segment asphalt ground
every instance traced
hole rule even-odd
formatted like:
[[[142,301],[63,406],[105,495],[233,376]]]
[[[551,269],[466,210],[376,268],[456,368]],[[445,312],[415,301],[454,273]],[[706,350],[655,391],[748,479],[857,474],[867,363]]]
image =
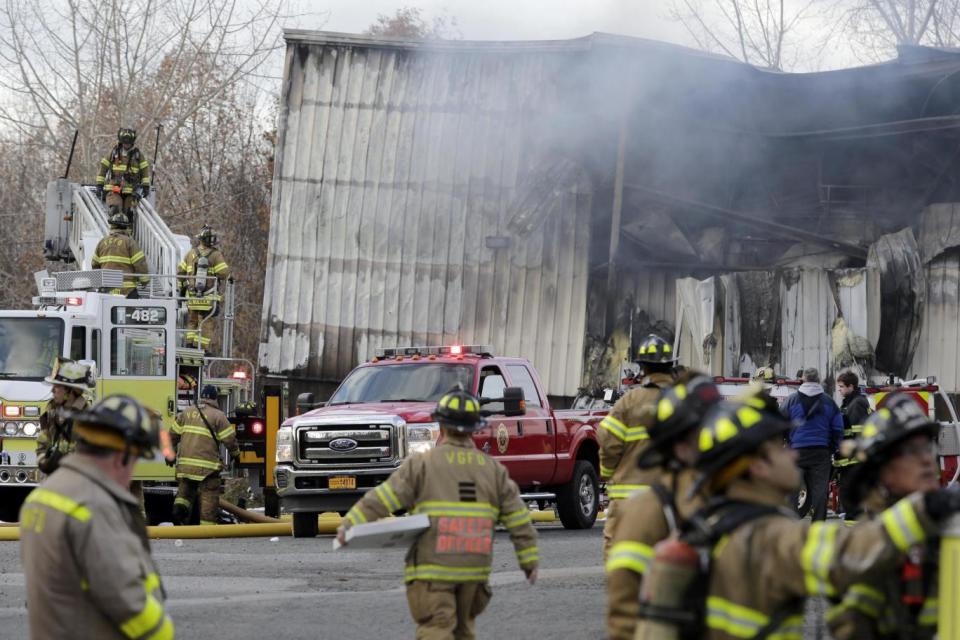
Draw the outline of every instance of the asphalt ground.
[[[366,551],[331,551],[331,535],[310,540],[253,538],[205,540],[151,540],[152,547],[168,596],[168,608],[176,624],[178,638],[230,639],[309,638],[348,640],[411,638],[415,635],[402,584],[403,550]],[[494,545],[493,600],[478,621],[478,638],[599,639],[604,637],[605,586],[601,565],[602,521],[589,531],[568,531],[555,524],[538,524],[541,566],[538,584],[529,587],[517,566],[507,533],[497,532]],[[0,638],[27,638],[24,580],[17,542],[0,542]],[[826,637],[815,620],[823,605],[812,602],[806,639]]]

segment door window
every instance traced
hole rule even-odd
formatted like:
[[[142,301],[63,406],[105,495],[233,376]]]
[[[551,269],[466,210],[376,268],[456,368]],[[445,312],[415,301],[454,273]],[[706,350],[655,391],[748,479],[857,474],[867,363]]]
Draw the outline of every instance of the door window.
[[[74,326],[71,331],[70,352],[69,357],[74,360],[86,359],[86,331],[85,327],[79,326]]]
[[[139,377],[154,376],[162,377],[166,375],[166,349],[164,329],[123,327],[111,329],[110,360],[111,374],[115,376],[135,376]]]
[[[506,385],[505,380],[499,368],[495,366],[488,366],[481,370],[480,378],[479,393],[481,398],[501,398]],[[504,407],[502,402],[495,402],[485,405],[486,409],[497,414],[503,412]]]
[[[90,358],[96,363],[97,371],[101,372],[100,359],[100,339],[101,333],[99,329],[94,329],[91,333],[91,351]]]
[[[522,388],[524,393],[524,399],[527,406],[542,408],[542,402],[539,396],[536,385],[531,375],[526,366],[522,365],[508,365],[506,368],[514,384]]]

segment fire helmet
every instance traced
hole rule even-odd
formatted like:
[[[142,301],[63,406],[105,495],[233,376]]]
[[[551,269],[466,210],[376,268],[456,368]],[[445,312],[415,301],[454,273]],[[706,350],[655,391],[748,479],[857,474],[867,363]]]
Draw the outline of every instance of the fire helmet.
[[[111,228],[125,229],[130,227],[130,222],[126,214],[118,211],[110,216],[108,223]]]
[[[709,411],[722,401],[719,391],[713,380],[703,375],[698,375],[686,382],[678,383],[662,392],[658,401],[655,421],[647,430],[650,442],[638,458],[638,464],[643,468],[650,468],[663,465],[671,458],[670,447],[685,437],[703,421]]]
[[[199,397],[203,399],[217,400],[219,398],[219,394],[217,388],[212,385],[208,384],[203,386],[200,392]]]
[[[641,344],[638,350],[637,358],[637,362],[641,363],[660,364],[667,364],[676,362],[677,358],[673,357],[672,346],[662,338],[654,334],[650,334]]]
[[[847,495],[853,503],[859,503],[865,496],[869,488],[874,485],[876,474],[880,467],[890,460],[898,444],[915,435],[922,434],[933,440],[937,437],[940,427],[938,423],[930,419],[920,406],[910,396],[900,393],[892,393],[884,398],[884,406],[871,414],[857,435],[850,458],[857,460],[859,464],[849,466],[847,488]]]
[[[129,128],[120,128],[117,134],[118,140],[121,144],[125,143],[134,144],[136,140],[137,135],[136,130]]]
[[[44,378],[44,382],[51,385],[63,386],[83,392],[95,386],[95,381],[91,367],[66,358],[56,357],[50,376]]]
[[[486,421],[481,414],[479,399],[461,388],[454,388],[441,397],[431,415],[433,419],[445,426],[453,429],[460,433],[470,433],[478,430],[486,426]]]
[[[213,247],[217,245],[219,241],[218,237],[210,226],[204,224],[196,237],[199,242],[209,247]]]
[[[161,420],[159,414],[144,407],[135,399],[126,395],[112,395],[105,398],[89,409],[72,415],[74,436],[90,445],[106,449],[129,452],[144,458],[152,457],[155,449],[159,446],[161,426]]]

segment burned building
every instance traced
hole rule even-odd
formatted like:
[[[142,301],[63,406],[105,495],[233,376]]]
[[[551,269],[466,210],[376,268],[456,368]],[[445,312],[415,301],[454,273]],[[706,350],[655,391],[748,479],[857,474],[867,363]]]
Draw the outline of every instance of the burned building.
[[[269,372],[313,383],[335,382],[380,346],[460,342],[492,344],[500,353],[531,358],[551,395],[570,397],[580,388],[613,384],[620,364],[650,330],[678,337],[684,363],[727,376],[768,364],[787,375],[806,365],[830,373],[848,365],[873,373],[936,375],[951,392],[960,386],[957,316],[960,310],[960,189],[956,161],[960,144],[960,54],[907,47],[889,64],[810,74],[774,73],[675,45],[602,34],[566,41],[521,42],[405,41],[320,32],[287,31],[259,364]]]

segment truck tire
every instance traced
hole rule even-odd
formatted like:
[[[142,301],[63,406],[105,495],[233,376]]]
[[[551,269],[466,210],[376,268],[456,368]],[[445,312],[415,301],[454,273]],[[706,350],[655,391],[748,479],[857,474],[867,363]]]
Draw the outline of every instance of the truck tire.
[[[596,470],[590,462],[585,460],[578,460],[575,464],[573,475],[569,482],[557,491],[557,505],[559,517],[564,527],[568,529],[591,529],[596,520],[599,503],[599,482]]]
[[[298,538],[315,537],[318,532],[318,514],[311,512],[293,512],[293,521],[292,532],[294,538]]]

